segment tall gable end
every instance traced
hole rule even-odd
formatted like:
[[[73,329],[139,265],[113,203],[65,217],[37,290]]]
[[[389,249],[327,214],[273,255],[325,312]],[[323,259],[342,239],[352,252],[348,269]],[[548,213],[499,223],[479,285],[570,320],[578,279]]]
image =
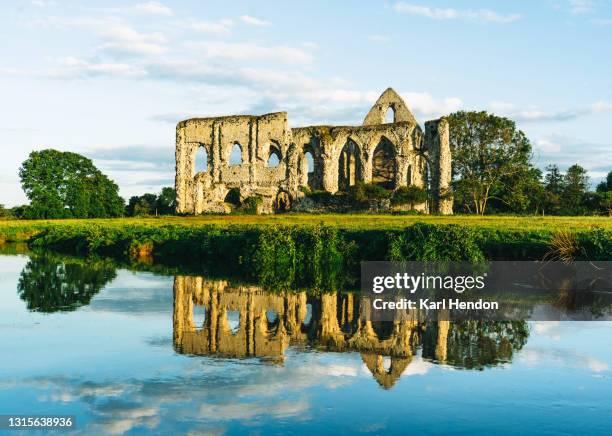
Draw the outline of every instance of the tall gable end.
[[[391,88],[387,88],[378,99],[366,116],[362,125],[367,126],[385,124],[385,115],[390,108],[393,112],[393,122],[410,122],[416,124],[418,124],[415,118],[401,97]]]

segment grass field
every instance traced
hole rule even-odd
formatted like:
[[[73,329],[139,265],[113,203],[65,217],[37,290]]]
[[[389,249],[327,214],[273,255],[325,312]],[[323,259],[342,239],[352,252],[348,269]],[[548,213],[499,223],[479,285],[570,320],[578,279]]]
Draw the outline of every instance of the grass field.
[[[538,231],[554,231],[558,230],[579,231],[594,228],[612,229],[612,218],[608,217],[506,216],[485,216],[463,215],[446,216],[424,215],[348,214],[280,214],[278,215],[206,215],[190,217],[128,218],[77,220],[0,220],[0,227],[9,228],[14,227],[34,229],[51,225],[63,225],[93,223],[108,225],[128,225],[132,224],[161,225],[172,224],[194,226],[211,224],[225,226],[234,224],[243,225],[315,225],[321,223],[342,229],[361,230],[397,230],[418,222],[424,222],[430,224],[455,224],[487,229]]]

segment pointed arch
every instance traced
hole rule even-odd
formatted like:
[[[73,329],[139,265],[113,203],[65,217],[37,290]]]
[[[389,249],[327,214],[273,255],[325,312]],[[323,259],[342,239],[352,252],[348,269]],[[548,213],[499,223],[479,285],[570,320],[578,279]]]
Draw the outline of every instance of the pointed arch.
[[[361,158],[361,152],[357,143],[353,140],[349,138],[343,147],[340,153],[338,163],[338,191],[347,191],[349,187],[362,179]]]
[[[406,182],[407,186],[411,186],[413,184],[412,175],[412,165],[410,164],[409,163],[407,171],[407,175]]]
[[[229,158],[229,165],[232,166],[241,165],[243,162],[243,156],[242,151],[243,153],[242,147],[238,142],[234,142],[234,143],[231,150]]]
[[[395,122],[395,110],[393,105],[389,105],[386,110],[384,118],[384,123],[386,124]]]
[[[209,158],[207,149],[204,144],[200,144],[197,149],[195,154],[194,171],[194,175],[199,173],[208,171],[209,163]]]
[[[394,189],[397,169],[395,157],[395,148],[391,142],[386,137],[382,137],[376,147],[372,156],[372,182],[380,185],[388,189]]]
[[[281,159],[281,155],[280,151],[276,146],[272,145],[270,145],[268,158],[267,162],[267,166],[270,168],[277,168],[280,163]]]

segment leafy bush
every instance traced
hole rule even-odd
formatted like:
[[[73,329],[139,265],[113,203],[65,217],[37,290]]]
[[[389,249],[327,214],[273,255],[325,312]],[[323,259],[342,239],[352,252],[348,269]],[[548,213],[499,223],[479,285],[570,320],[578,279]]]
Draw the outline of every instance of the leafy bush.
[[[391,203],[395,205],[402,205],[409,204],[413,208],[415,204],[419,204],[425,202],[427,199],[427,193],[425,189],[413,185],[411,186],[403,186],[398,188],[393,194],[391,198]]]
[[[333,196],[334,195],[329,192],[324,190],[308,190],[307,194],[305,195],[313,200],[313,201],[318,202],[324,202],[329,201],[331,200]]]
[[[359,182],[349,188],[349,196],[352,201],[357,204],[360,203],[365,203],[371,200],[378,200],[387,199],[391,197],[391,192],[386,189],[378,184]]]
[[[257,214],[258,210],[258,206],[262,204],[262,198],[258,196],[251,196],[244,199],[240,208],[241,212],[248,214]]]
[[[390,238],[388,256],[389,260],[402,261],[484,261],[484,255],[477,243],[474,231],[466,227],[455,225],[438,226],[421,223],[417,223],[405,229],[401,234]]]

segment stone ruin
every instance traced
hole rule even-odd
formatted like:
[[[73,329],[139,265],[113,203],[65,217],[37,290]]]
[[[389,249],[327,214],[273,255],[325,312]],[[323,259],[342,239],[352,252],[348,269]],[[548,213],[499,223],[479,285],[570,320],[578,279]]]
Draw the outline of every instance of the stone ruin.
[[[429,199],[425,203],[415,206],[416,210],[427,213],[452,214],[452,198],[449,194],[451,175],[451,156],[449,142],[449,125],[445,117],[426,122],[424,131],[399,95],[389,87],[375,103],[360,126],[314,126],[290,128],[286,111],[258,116],[244,115],[189,119],[178,123],[176,133],[176,178],[177,212],[183,214],[226,213],[249,197],[260,197],[259,213],[270,213],[300,209],[308,191],[345,192],[357,182],[375,183],[390,189],[412,185],[427,189]],[[239,162],[230,161],[231,155],[238,158]]]

